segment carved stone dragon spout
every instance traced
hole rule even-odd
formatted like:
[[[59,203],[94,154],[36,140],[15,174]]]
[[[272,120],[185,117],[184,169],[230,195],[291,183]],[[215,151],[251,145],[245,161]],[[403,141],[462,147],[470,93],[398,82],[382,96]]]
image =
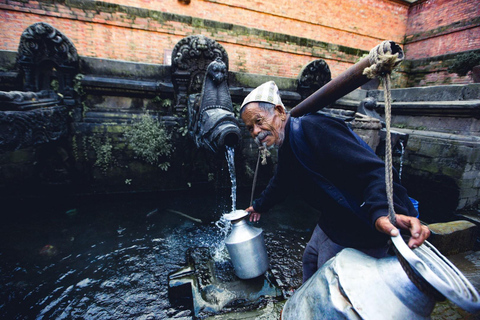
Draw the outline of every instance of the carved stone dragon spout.
[[[233,111],[233,106],[227,82],[228,76],[226,64],[218,58],[209,64],[206,71],[201,94],[191,95],[188,104],[188,113],[189,117],[188,124],[189,131],[198,147],[204,147],[211,150],[216,153],[227,146],[233,147],[238,143],[241,138],[241,133],[238,121],[235,117]]]

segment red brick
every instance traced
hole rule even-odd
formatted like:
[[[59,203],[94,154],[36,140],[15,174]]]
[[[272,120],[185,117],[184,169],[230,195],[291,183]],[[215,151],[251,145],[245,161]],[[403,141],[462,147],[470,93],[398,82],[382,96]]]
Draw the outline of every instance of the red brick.
[[[192,26],[176,21],[158,21],[152,18],[136,17],[120,12],[108,12],[86,11],[60,3],[53,4],[49,1],[13,1],[0,0],[0,20],[3,28],[0,34],[0,50],[17,50],[21,33],[31,24],[40,21],[48,22],[71,39],[80,55],[102,58],[153,63],[163,63],[163,50],[172,49],[179,40],[188,35],[203,34],[221,43],[230,55],[229,70],[296,78],[304,65],[315,59],[322,58],[328,62],[334,77],[356,62],[356,57],[342,53],[330,52],[320,47],[305,47],[292,43],[273,42],[254,35],[238,34],[229,30],[216,30]],[[213,1],[199,0],[191,1],[190,5],[185,5],[176,0],[164,1],[142,0],[103,0],[108,3],[177,14],[264,30],[362,50],[369,50],[386,38],[401,43],[405,35],[425,33],[440,26],[454,23],[461,19],[471,19],[480,15],[478,0],[436,0],[420,1],[412,7],[392,0],[283,0],[280,6],[277,0],[217,0]],[[413,59],[480,48],[478,29],[470,29],[427,39],[423,43],[413,42],[405,46],[406,58]]]

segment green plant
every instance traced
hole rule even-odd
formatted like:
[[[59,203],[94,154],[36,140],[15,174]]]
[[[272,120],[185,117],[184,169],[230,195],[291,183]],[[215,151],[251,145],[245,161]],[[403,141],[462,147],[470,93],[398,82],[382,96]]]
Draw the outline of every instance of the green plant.
[[[447,68],[450,73],[456,73],[460,76],[465,76],[475,66],[480,65],[480,53],[474,52],[467,52],[469,53],[458,54],[455,58],[453,63]]]
[[[162,101],[162,100],[159,96],[155,96],[152,100],[153,103],[161,103]]]
[[[158,96],[155,96],[152,100],[153,103],[157,103],[161,105],[162,107],[167,108],[171,107],[172,105],[172,100],[168,99],[162,99]]]
[[[84,75],[82,74],[78,74],[74,77],[73,84],[74,82],[73,88],[76,93],[81,97],[85,95],[86,94],[81,83],[81,82],[84,77]],[[86,114],[89,110],[89,108],[84,101],[81,101],[82,109],[82,117],[85,118]]]
[[[235,103],[233,103],[232,105],[233,109],[234,116],[238,118],[240,114],[241,104]]]
[[[100,168],[105,175],[107,170],[112,167],[115,162],[115,160],[112,153],[113,147],[112,143],[110,138],[106,138],[104,141],[100,138],[94,137],[91,141],[92,146],[96,154],[96,159],[94,165]]]
[[[357,63],[364,59],[365,58],[369,56],[369,53],[364,53],[364,54],[356,59],[355,63]]]
[[[82,118],[85,118],[86,117],[86,113],[91,109],[86,105],[86,103],[82,101],[81,103],[82,107]]]
[[[177,131],[183,136],[186,136],[188,133],[188,129],[187,125],[186,125],[182,127],[178,127]]]
[[[50,84],[50,87],[53,91],[58,92],[59,90],[59,81],[57,79],[53,79]]]
[[[84,75],[82,74],[77,74],[74,78],[73,83],[74,81],[74,85],[73,88],[76,93],[80,96],[86,95],[81,84],[81,82],[84,77]]]
[[[168,108],[172,107],[173,103],[172,100],[168,99],[164,99],[162,102],[162,107],[167,108]]]
[[[130,129],[125,132],[124,135],[128,144],[132,149],[136,157],[141,159],[152,165],[155,165],[165,171],[169,169],[170,163],[166,161],[160,161],[160,157],[168,157],[171,155],[173,148],[171,141],[171,134],[167,132],[165,126],[147,113],[141,116],[140,120],[135,122]]]
[[[75,133],[72,137],[72,151],[75,161],[79,161],[78,148],[77,137]]]

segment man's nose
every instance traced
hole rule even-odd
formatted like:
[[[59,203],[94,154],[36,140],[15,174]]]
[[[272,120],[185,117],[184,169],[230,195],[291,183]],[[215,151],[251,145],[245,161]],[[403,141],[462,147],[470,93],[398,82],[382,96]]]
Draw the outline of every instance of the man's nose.
[[[260,134],[262,130],[261,129],[259,126],[255,125],[254,126],[252,131],[252,135],[255,137],[259,135],[257,134]]]

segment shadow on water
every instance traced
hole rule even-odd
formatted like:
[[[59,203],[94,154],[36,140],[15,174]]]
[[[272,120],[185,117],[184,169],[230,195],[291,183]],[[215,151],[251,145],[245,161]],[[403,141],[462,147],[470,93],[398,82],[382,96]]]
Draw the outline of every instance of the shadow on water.
[[[86,198],[60,203],[38,203],[34,201],[12,202],[4,206],[0,231],[0,319],[158,319],[192,317],[191,311],[181,307],[171,305],[168,298],[168,274],[185,265],[185,255],[189,248],[207,247],[213,250],[223,241],[224,235],[214,223],[231,207],[228,197],[220,197],[210,194],[191,193],[133,197]],[[317,217],[294,201],[288,201],[255,224],[263,229],[271,262],[271,270],[287,295],[301,284],[301,256]],[[238,192],[237,207],[248,207],[249,192]],[[199,223],[178,214],[172,213],[169,208],[184,213],[203,221]]]

